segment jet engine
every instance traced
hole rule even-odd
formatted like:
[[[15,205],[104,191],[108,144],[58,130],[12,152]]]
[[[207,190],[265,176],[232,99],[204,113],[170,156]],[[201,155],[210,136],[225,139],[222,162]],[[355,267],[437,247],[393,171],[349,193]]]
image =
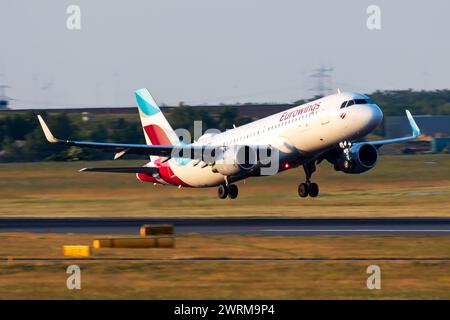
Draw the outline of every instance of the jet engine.
[[[377,148],[372,145],[368,143],[359,143],[349,148],[348,153],[349,151],[348,158],[344,151],[340,152],[338,157],[334,160],[334,166],[335,170],[339,171],[343,171],[345,173],[362,173],[368,171],[376,165],[378,158],[378,152]]]
[[[225,150],[213,166],[212,170],[226,176],[232,176],[237,175],[244,172],[248,172],[256,169],[260,167],[258,152],[256,148],[249,146],[238,146],[234,147],[231,147]]]

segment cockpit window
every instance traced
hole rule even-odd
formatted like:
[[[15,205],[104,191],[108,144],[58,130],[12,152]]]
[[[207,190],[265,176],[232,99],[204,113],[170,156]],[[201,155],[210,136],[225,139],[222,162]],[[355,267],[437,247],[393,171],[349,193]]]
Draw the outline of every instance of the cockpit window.
[[[353,100],[345,101],[342,103],[340,109],[345,108],[351,106],[355,104],[355,105],[368,104],[373,104],[374,102],[370,99],[355,99]]]
[[[355,100],[355,104],[366,104],[369,102],[365,99],[355,99],[354,102]]]

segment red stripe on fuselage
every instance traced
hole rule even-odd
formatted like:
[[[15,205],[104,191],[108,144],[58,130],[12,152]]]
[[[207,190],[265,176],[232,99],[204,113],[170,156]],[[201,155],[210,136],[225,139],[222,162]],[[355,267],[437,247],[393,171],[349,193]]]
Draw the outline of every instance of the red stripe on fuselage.
[[[155,159],[155,165],[158,169],[160,177],[168,184],[185,186],[189,187],[189,185],[184,182],[179,178],[175,175],[168,162],[161,163],[161,158]],[[144,130],[153,145],[172,145],[172,144],[163,129],[156,125],[149,125],[144,127]],[[152,176],[144,173],[137,174],[137,178],[143,181],[161,183]]]
[[[137,173],[136,175],[137,179],[144,182],[148,182],[157,183],[161,184],[161,182],[160,182],[155,178],[153,176],[146,173]]]
[[[160,176],[164,181],[170,184],[180,186],[178,185],[189,187],[191,186],[187,184],[175,175],[168,162],[161,163],[161,159],[156,159],[155,162],[156,167],[158,167]]]

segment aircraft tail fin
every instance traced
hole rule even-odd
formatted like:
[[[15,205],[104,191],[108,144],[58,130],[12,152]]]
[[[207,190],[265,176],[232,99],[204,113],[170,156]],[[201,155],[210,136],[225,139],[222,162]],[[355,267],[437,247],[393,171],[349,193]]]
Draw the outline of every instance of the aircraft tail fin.
[[[147,145],[178,145],[179,141],[178,137],[165,117],[162,113],[156,102],[147,89],[143,88],[135,91],[135,95],[139,111],[141,121]]]

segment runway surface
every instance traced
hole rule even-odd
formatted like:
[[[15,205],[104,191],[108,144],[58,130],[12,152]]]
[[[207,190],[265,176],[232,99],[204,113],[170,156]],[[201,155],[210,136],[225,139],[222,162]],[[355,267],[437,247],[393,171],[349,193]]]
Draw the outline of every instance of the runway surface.
[[[360,219],[350,218],[313,219],[293,218],[262,218],[257,218],[0,218],[0,232],[26,232],[49,233],[75,233],[98,234],[137,234],[140,226],[144,224],[173,224],[177,234],[195,233],[202,234],[250,234],[273,235],[337,235],[362,234],[371,235],[375,234],[408,235],[426,234],[435,235],[450,235],[450,218],[364,218]]]

